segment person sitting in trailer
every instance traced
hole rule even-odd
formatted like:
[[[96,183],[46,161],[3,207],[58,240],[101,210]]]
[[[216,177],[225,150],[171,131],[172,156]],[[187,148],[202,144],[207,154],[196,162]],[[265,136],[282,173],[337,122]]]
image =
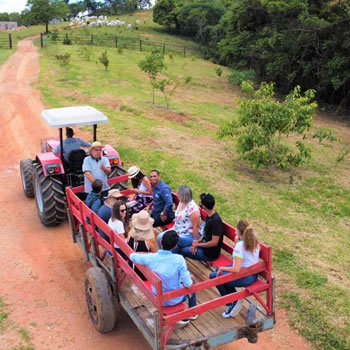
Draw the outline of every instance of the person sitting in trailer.
[[[148,177],[143,174],[140,170],[140,168],[136,166],[133,166],[128,169],[129,180],[130,178],[133,188],[129,189],[131,191],[135,194],[128,204],[134,204],[128,208],[128,215],[130,218],[133,214],[137,213],[146,208],[149,207],[153,200],[152,193],[152,186]]]
[[[175,212],[175,223],[172,229],[176,231],[179,236],[179,240],[176,249],[172,252],[179,253],[182,248],[188,247],[192,245],[193,240],[198,240],[200,237],[199,231],[200,223],[200,212],[198,207],[196,203],[194,202],[191,188],[187,186],[180,186],[178,190],[178,194],[180,199],[178,206]],[[163,235],[165,231],[157,236],[159,247]]]
[[[92,184],[92,190],[88,195],[86,199],[86,204],[93,212],[97,214],[101,206],[103,205],[104,199],[102,195],[102,191],[103,185],[102,181],[98,179],[96,179]]]
[[[97,215],[98,215],[107,225],[112,215],[112,208],[115,203],[122,200],[124,196],[123,195],[118,189],[114,189],[109,191],[108,196],[105,200],[103,205],[102,205],[98,211]],[[109,237],[100,229],[98,229],[98,231],[102,238],[103,238],[109,242]]]
[[[130,254],[130,259],[133,263],[147,266],[158,275],[162,282],[162,286],[163,292],[166,292],[182,288],[189,288],[196,282],[187,267],[185,259],[180,255],[171,253],[171,250],[175,248],[179,237],[175,230],[169,230],[163,235],[162,242],[162,248],[155,253],[150,253],[146,254],[140,253],[134,253]],[[167,300],[162,304],[165,306],[173,306],[182,303],[188,299],[189,307],[196,307],[196,292],[191,295],[180,296],[169,300]],[[197,319],[198,315],[195,315],[185,320],[179,321],[178,324],[185,325],[191,321]],[[154,295],[156,293],[155,289],[152,287]]]
[[[92,143],[89,156],[85,157],[83,164],[84,182],[84,190],[86,193],[90,193],[92,188],[91,187],[92,182],[96,179],[100,179],[103,183],[103,196],[107,196],[110,188],[109,184],[107,182],[108,176],[111,172],[111,167],[108,158],[102,155],[102,151],[103,147],[101,143],[97,141]]]
[[[202,261],[212,261],[217,259],[220,256],[223,239],[223,223],[220,216],[214,209],[215,203],[215,198],[209,193],[202,193],[200,196],[200,206],[207,214],[204,225],[203,236],[198,239],[193,239],[191,246],[183,247],[178,253],[185,257]]]
[[[82,147],[90,147],[91,145],[90,143],[85,141],[80,138],[73,137],[74,135],[74,131],[71,127],[66,127],[66,139],[63,140],[63,146],[64,158],[68,163],[68,158],[71,151],[75,150],[79,150]],[[60,143],[51,151],[54,153],[60,153],[61,150]]]
[[[237,235],[235,239],[235,245],[233,253],[233,264],[231,265],[221,267],[210,273],[210,280],[221,275],[230,273],[234,274],[240,272],[242,268],[247,268],[259,262],[259,257],[260,247],[259,242],[253,229],[249,223],[245,220],[240,220],[237,225]],[[258,279],[258,274],[254,274],[216,286],[221,296],[223,296],[237,292],[236,287],[247,287],[254,283]],[[222,313],[222,317],[227,318],[238,315],[242,306],[242,300],[240,300],[226,304],[226,310]]]
[[[154,221],[146,210],[142,210],[132,216],[132,227],[129,233],[128,238],[128,245],[136,252],[140,252],[147,253],[151,252],[153,253],[157,252],[158,248],[155,237],[154,232],[153,223]],[[131,265],[138,275],[144,280],[147,280],[142,273],[132,263]]]
[[[126,204],[123,200],[119,200],[113,204],[111,217],[108,221],[108,226],[124,240],[126,240],[129,230],[129,225],[127,217],[127,209]],[[116,243],[114,243],[114,247],[124,259],[127,259],[127,257]],[[109,251],[107,255],[111,255]]]

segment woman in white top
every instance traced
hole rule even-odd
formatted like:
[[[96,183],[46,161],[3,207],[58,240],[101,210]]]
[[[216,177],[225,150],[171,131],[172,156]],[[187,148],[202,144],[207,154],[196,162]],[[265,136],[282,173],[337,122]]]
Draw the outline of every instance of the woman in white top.
[[[136,195],[130,201],[135,201],[134,205],[128,208],[128,217],[130,217],[134,214],[137,213],[146,208],[150,205],[153,199],[152,194],[152,187],[150,181],[147,176],[144,175],[137,166],[133,166],[128,169],[129,180],[130,178],[132,183],[133,188],[129,189],[131,191]]]
[[[211,279],[227,273],[237,273],[241,271],[241,268],[246,268],[256,264],[259,260],[260,246],[254,230],[246,220],[239,220],[237,227],[237,234],[235,238],[235,245],[233,253],[233,265],[224,266],[219,268],[211,273],[210,274]],[[258,277],[258,274],[254,274],[216,286],[222,296],[237,292],[236,287],[247,287],[256,281]],[[239,300],[226,305],[226,309],[221,316],[225,318],[237,316],[242,306],[242,300]]]
[[[108,222],[108,226],[113,229],[113,231],[120,235],[122,239],[126,240],[128,229],[128,224],[126,214],[127,214],[127,210],[125,202],[121,201],[118,201],[113,205],[112,210],[112,215]],[[124,257],[125,257],[125,255],[120,249],[116,243],[114,243],[114,246],[119,253]]]
[[[180,199],[178,206],[175,212],[175,223],[172,229],[176,231],[179,235],[179,239],[177,244],[177,248],[173,249],[173,253],[178,253],[182,248],[187,247],[192,245],[192,240],[200,238],[199,230],[200,224],[200,213],[198,205],[194,202],[191,188],[187,186],[180,186],[178,190],[178,194]],[[161,246],[161,240],[163,236],[164,232],[157,236],[159,246]]]

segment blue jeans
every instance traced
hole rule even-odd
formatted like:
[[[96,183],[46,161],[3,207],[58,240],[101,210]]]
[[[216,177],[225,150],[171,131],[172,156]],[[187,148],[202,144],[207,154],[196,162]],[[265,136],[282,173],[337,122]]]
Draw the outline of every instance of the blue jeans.
[[[180,254],[180,251],[182,248],[189,247],[192,245],[193,237],[192,235],[179,235],[179,239],[177,245],[178,246],[171,251],[174,253]],[[161,241],[163,236],[168,230],[161,233],[157,236],[157,240],[159,248],[162,249]],[[198,239],[201,237],[199,236],[197,239]]]
[[[178,254],[182,255],[182,256],[196,260],[203,261],[212,261],[217,259],[208,257],[204,254],[203,248],[197,248],[197,250],[195,254],[192,253],[190,249],[191,249],[190,245],[189,247],[182,248]]]
[[[220,295],[223,296],[233,293],[237,292],[236,288],[234,287],[246,287],[252,284],[257,280],[258,276],[258,274],[254,274],[245,277],[216,286],[216,287],[219,291]],[[214,271],[209,274],[210,279],[216,278],[218,269]],[[231,272],[223,272],[223,275],[229,274]],[[227,265],[227,267],[233,266],[231,265]],[[229,305],[230,303],[226,304]]]
[[[197,305],[196,296],[196,292],[195,292],[190,296],[191,295],[186,295],[183,297],[183,301],[181,302],[185,302],[187,299],[188,301],[189,308],[193,307]]]

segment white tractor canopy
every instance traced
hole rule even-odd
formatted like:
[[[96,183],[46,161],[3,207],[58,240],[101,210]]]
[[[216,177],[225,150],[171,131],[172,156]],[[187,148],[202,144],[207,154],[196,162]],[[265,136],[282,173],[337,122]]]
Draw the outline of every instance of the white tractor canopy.
[[[44,110],[41,114],[41,116],[47,123],[50,127],[57,128],[61,128],[78,126],[87,125],[93,125],[106,123],[109,120],[105,114],[90,106],[75,106],[73,107],[68,107],[49,109]]]

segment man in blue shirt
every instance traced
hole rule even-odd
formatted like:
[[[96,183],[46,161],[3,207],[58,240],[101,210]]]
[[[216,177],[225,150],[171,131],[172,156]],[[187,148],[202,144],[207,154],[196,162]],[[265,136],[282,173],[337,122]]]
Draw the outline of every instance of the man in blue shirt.
[[[185,260],[182,256],[171,252],[176,246],[179,238],[175,230],[169,230],[163,235],[162,244],[163,249],[159,250],[155,253],[142,254],[138,253],[133,253],[130,255],[130,259],[133,263],[147,266],[158,275],[162,282],[162,287],[163,293],[185,287],[186,288],[190,288],[194,282],[194,280],[187,268]],[[193,307],[196,306],[196,293],[190,295],[181,296],[168,300],[163,303],[164,306],[171,306],[179,304],[188,299],[189,307]],[[178,322],[182,325],[186,325],[191,320],[195,320],[199,315],[195,315],[185,320]],[[155,289],[152,287],[154,295],[156,293]]]
[[[110,187],[107,182],[108,176],[111,172],[111,167],[108,158],[102,156],[102,146],[100,142],[96,141],[91,145],[91,150],[89,156],[85,157],[83,164],[84,180],[84,190],[86,193],[90,193],[92,189],[91,185],[97,178],[103,182],[103,190],[102,195],[107,197]]]
[[[152,170],[150,174],[150,181],[152,185],[153,200],[153,204],[152,217],[154,220],[153,226],[156,227],[166,225],[172,222],[174,218],[173,204],[173,200],[171,190],[169,186],[160,180],[160,174],[158,170]]]
[[[66,161],[68,161],[68,157],[71,151],[75,150],[79,150],[82,147],[90,147],[91,145],[90,143],[83,140],[82,139],[73,137],[74,136],[74,132],[72,128],[67,127],[66,130],[66,139],[63,140],[63,147],[64,157]],[[54,153],[60,153],[60,144],[59,144],[51,151]]]

